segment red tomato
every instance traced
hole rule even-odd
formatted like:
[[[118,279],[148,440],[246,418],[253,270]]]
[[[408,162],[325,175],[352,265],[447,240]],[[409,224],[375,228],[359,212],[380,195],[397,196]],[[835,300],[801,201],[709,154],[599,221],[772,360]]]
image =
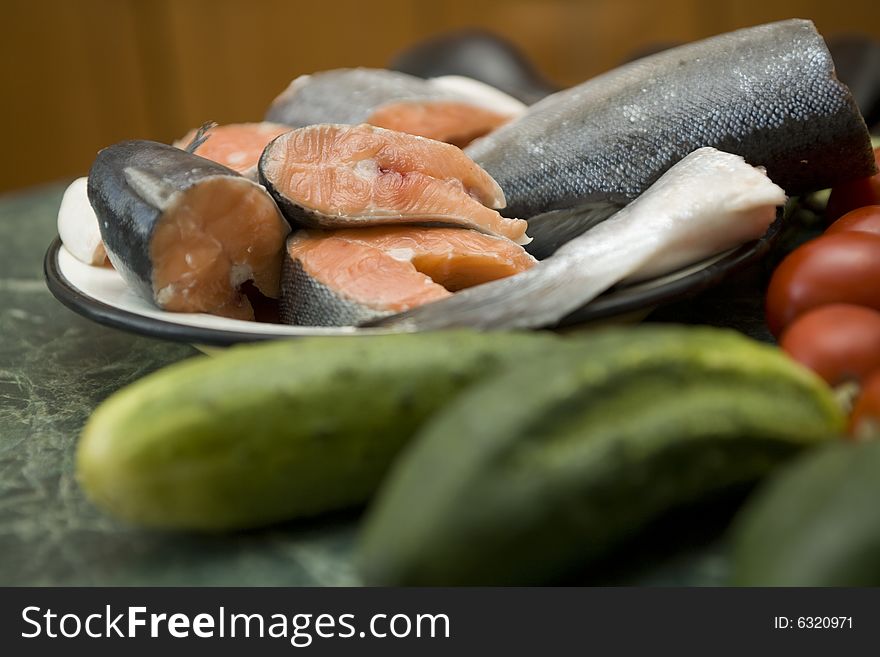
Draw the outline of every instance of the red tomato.
[[[868,435],[875,437],[880,433],[880,371],[866,380],[852,410],[849,429],[851,435],[856,438]]]
[[[834,220],[852,210],[863,206],[880,204],[880,173],[870,177],[845,182],[833,188],[826,209],[826,215],[829,220]],[[874,157],[879,171],[880,169],[880,147],[874,149]]]
[[[833,234],[850,231],[874,233],[875,234],[880,234],[880,205],[870,205],[852,211],[846,214],[831,224],[825,232],[825,234]]]
[[[880,235],[860,232],[843,232],[838,234],[824,235],[801,246],[786,257],[773,274],[768,290],[766,304],[767,325],[777,338],[796,317],[813,308],[834,303],[854,304],[880,310]]]
[[[832,304],[811,310],[798,317],[783,333],[779,344],[790,357],[811,369],[833,386],[852,380],[860,382],[874,372],[880,370],[880,312],[868,308],[844,304]]]

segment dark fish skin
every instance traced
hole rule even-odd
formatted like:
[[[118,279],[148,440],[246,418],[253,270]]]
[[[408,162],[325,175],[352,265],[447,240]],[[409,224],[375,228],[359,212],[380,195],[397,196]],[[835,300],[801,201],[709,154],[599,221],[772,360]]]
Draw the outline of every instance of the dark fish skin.
[[[828,40],[828,46],[835,62],[838,78],[850,88],[869,129],[880,132],[880,40],[862,35],[845,35]]]
[[[292,258],[286,250],[282,268],[280,314],[282,322],[286,324],[309,326],[353,326],[389,316],[394,313],[388,311],[378,311],[352,301],[337,294],[330,288],[308,275],[299,261]]]
[[[429,78],[447,75],[459,75],[469,77],[490,85],[530,105],[560,89],[544,77],[522,51],[511,42],[488,31],[477,29],[467,29],[448,33],[418,43],[397,54],[390,63],[389,68],[423,78]]]
[[[508,200],[504,215],[528,219],[534,241],[526,248],[538,258],[546,257],[563,244],[637,197],[674,164],[699,147],[708,146],[743,156],[751,165],[765,166],[771,179],[792,195],[828,187],[845,180],[871,175],[875,171],[867,129],[849,89],[835,78],[833,62],[824,41],[810,21],[794,19],[732,32],[672,49],[630,63],[577,86],[548,97],[529,108],[523,116],[470,145],[465,151],[499,183]]]
[[[267,191],[275,202],[282,214],[294,229],[299,227],[330,228],[335,227],[322,213],[303,207],[295,203],[285,194],[277,188],[275,182],[265,175],[264,170],[265,163],[275,156],[276,141],[280,138],[276,137],[266,145],[258,163],[258,181]]]
[[[153,266],[149,255],[152,236],[167,203],[175,192],[183,191],[208,177],[227,176],[242,179],[236,172],[222,165],[166,144],[143,140],[130,140],[118,143],[101,150],[92,164],[88,178],[88,198],[98,217],[101,234],[111,262],[130,287],[147,299],[153,300],[152,274]],[[132,171],[139,172],[137,180],[132,178]],[[140,189],[132,187],[132,180]]]

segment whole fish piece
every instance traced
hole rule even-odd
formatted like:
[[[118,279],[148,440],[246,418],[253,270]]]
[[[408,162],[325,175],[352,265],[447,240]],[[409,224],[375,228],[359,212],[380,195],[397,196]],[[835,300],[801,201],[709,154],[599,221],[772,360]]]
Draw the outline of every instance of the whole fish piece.
[[[469,80],[463,84],[457,75],[428,80],[402,73],[380,69],[355,68],[331,70],[298,77],[273,102],[266,115],[266,120],[291,126],[296,128],[325,123],[348,124],[366,123],[463,146],[495,129],[519,115],[526,109],[524,104],[502,92],[476,80]]]
[[[110,261],[131,289],[164,310],[179,312],[202,312],[239,319],[254,320],[254,309],[240,287],[249,280],[267,297],[279,297],[283,247],[290,229],[271,197],[262,186],[215,162],[162,143],[131,139],[100,150],[90,169],[87,185],[88,199],[98,219],[100,231]]]
[[[698,147],[709,146],[743,156],[751,164],[765,166],[771,179],[792,195],[832,186],[841,181],[871,175],[874,170],[867,128],[848,89],[836,79],[833,62],[824,41],[809,20],[788,20],[732,32],[665,51],[628,64],[536,103],[520,118],[468,146],[467,153],[499,183],[507,198],[506,214],[528,220],[533,241],[528,250],[537,257],[543,257],[638,196],[675,163]]]
[[[454,326],[498,329],[550,327],[618,282],[657,276],[762,236],[775,218],[776,208],[787,200],[783,189],[771,182],[763,170],[746,164],[741,157],[706,147],[693,152],[670,169],[642,195],[611,218],[565,244],[557,252],[523,273],[462,291],[448,298],[416,308],[376,323],[414,330],[440,329]]]

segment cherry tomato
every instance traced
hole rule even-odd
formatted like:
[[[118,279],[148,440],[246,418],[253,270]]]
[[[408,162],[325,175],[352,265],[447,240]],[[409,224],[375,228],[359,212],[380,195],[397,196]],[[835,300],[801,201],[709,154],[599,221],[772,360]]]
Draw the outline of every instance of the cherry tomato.
[[[766,304],[766,320],[771,331],[777,338],[796,317],[813,308],[834,303],[847,303],[880,310],[880,235],[860,232],[843,232],[837,234],[825,235],[806,243],[788,255],[774,272],[768,290]]]
[[[826,215],[829,220],[834,220],[852,210],[863,206],[880,204],[880,173],[870,177],[848,181],[834,187],[829,198],[826,210]],[[880,169],[880,147],[874,149],[874,157],[879,171]]]
[[[880,371],[880,312],[867,308],[845,304],[831,304],[814,309],[801,315],[786,329],[781,338],[780,345],[789,356],[814,371],[832,386],[851,381],[861,382],[875,371]]]
[[[873,375],[866,380],[852,410],[849,428],[850,434],[857,439],[869,436],[876,438],[880,432],[880,372]]]
[[[851,231],[880,234],[880,205],[870,205],[849,212],[831,224],[825,232],[825,235]]]

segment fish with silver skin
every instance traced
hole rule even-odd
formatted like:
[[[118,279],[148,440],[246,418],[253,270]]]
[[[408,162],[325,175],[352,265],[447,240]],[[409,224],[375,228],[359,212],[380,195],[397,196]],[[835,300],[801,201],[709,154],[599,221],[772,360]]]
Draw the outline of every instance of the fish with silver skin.
[[[669,168],[698,147],[709,146],[743,156],[750,164],[765,166],[771,179],[792,195],[831,186],[845,180],[871,175],[874,171],[868,131],[849,90],[836,79],[833,62],[824,41],[810,21],[795,19],[739,30],[658,53],[623,66],[535,103],[523,116],[471,144],[466,152],[499,183],[507,199],[505,214],[529,220],[529,233],[534,239],[527,249],[538,258],[546,257],[571,238],[608,217],[643,192]]]
[[[492,329],[537,328],[551,326],[618,282],[650,278],[700,260],[762,236],[776,216],[776,207],[785,203],[785,192],[770,180],[762,169],[750,166],[740,157],[705,146],[691,153],[661,176],[648,190],[614,216],[572,240],[526,272],[464,290],[450,297],[394,316],[373,325],[393,326],[406,330],[429,330],[454,327]]]
[[[460,76],[447,76],[426,80],[403,73],[381,69],[353,68],[330,70],[297,77],[272,103],[264,120],[298,128],[318,124],[356,124],[365,123],[427,137],[463,146],[523,113],[527,107],[522,102],[480,81]]]
[[[265,296],[279,297],[283,246],[290,229],[271,197],[261,186],[226,167],[172,146],[145,140],[127,140],[101,149],[90,169],[87,184],[88,199],[96,215],[108,257],[129,288],[161,309],[178,312],[203,312],[232,318],[254,320],[254,310],[239,286],[250,279]]]
[[[444,76],[427,80],[401,72],[367,68],[342,68],[299,76],[274,100],[266,114],[266,120],[297,127],[323,123],[342,123],[355,124],[365,122],[371,113],[380,106],[393,102],[416,101],[467,101],[477,105],[514,114],[522,112],[526,107],[523,103],[484,83],[472,80],[476,85],[469,90],[457,88],[454,81],[461,76]]]

